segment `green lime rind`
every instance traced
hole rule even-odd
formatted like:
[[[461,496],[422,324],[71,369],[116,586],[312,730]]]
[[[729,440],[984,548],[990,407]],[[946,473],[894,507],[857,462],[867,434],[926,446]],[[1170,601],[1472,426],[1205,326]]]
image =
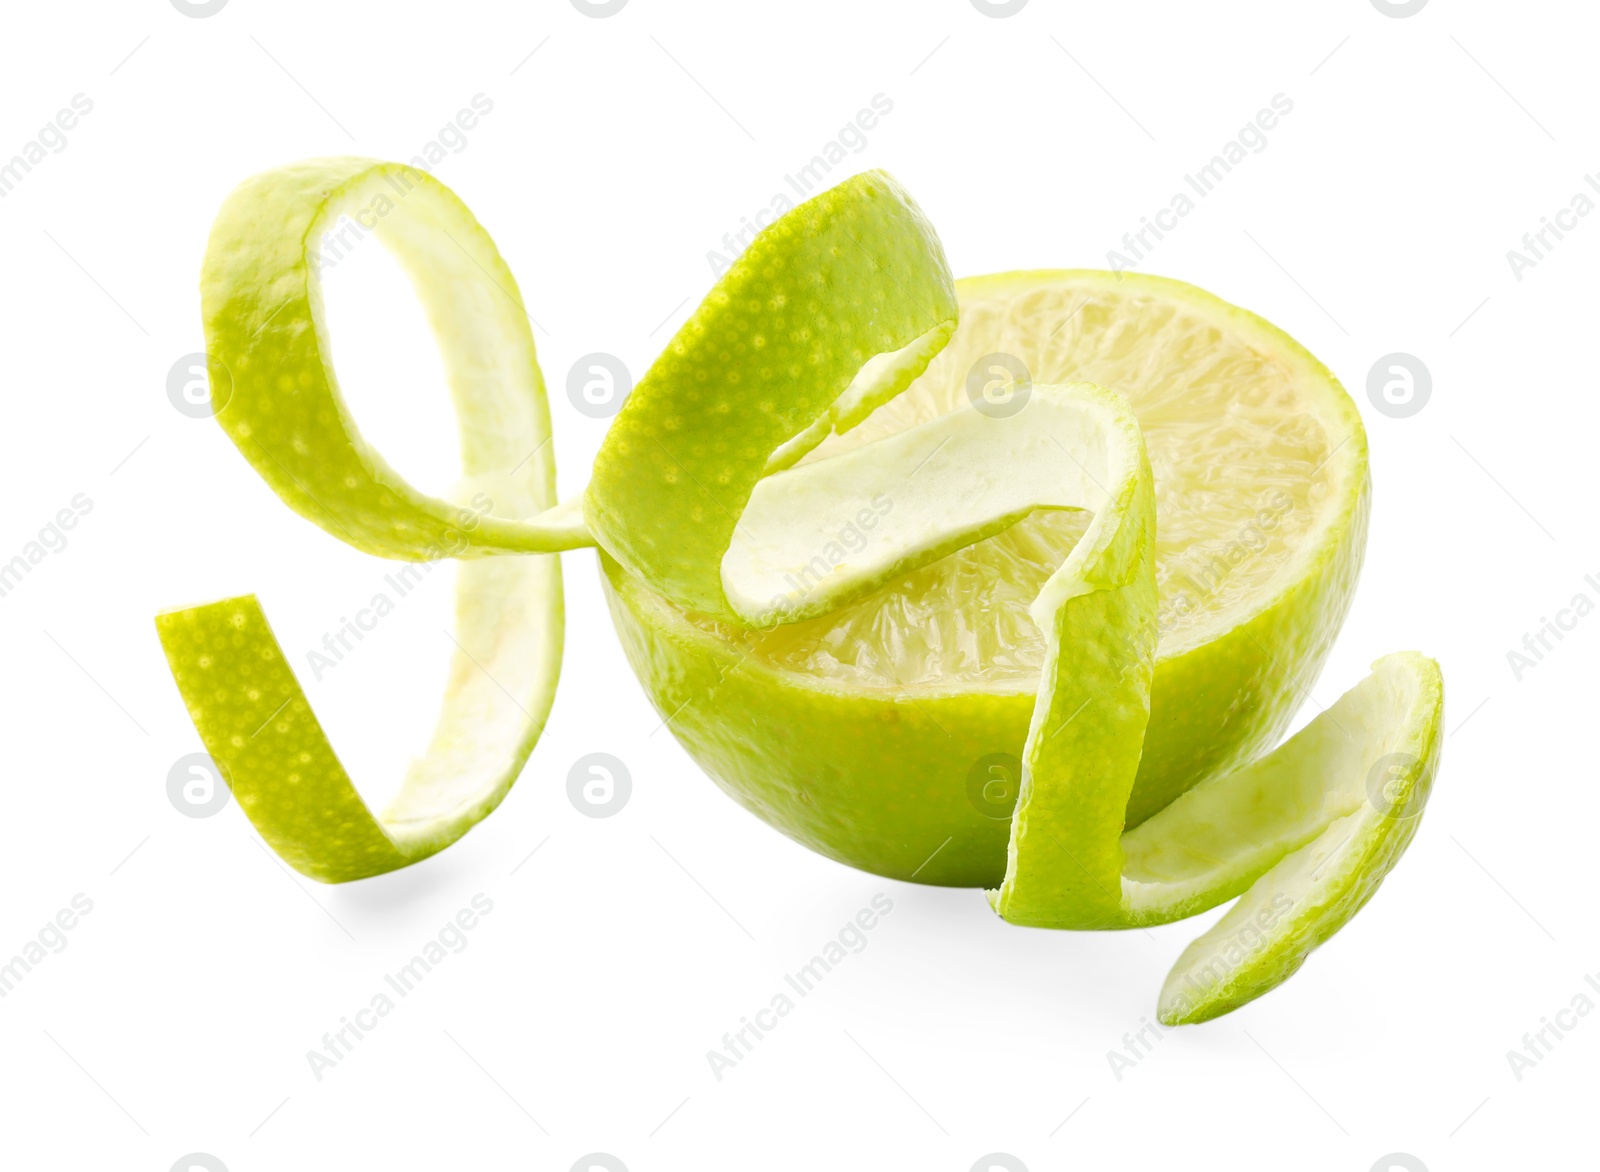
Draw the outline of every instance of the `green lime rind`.
[[[559,669],[562,618],[558,560],[549,556],[485,560],[462,565],[458,585],[457,646],[435,735],[427,750],[413,761],[398,795],[380,818],[372,813],[341,765],[254,595],[159,614],[156,627],[175,680],[198,734],[245,813],[268,844],[297,871],[325,883],[348,882],[408,866],[449,846],[496,808],[521,771],[548,717]]]
[[[229,194],[215,221],[202,266],[201,295],[209,373],[219,423],[262,478],[294,510],[359,550],[405,560],[553,550],[591,544],[573,515],[536,518],[554,503],[554,468],[547,403],[527,316],[514,278],[485,230],[449,189],[413,167],[338,156],[288,165],[252,177]],[[323,233],[374,234],[406,268],[435,332],[459,417],[464,480],[448,502],[415,489],[364,440],[339,391],[322,299]],[[488,514],[469,529],[462,521],[473,512]]]
[[[1207,932],[1188,946],[1166,979],[1157,1008],[1161,1022],[1171,1025],[1200,1022],[1228,1013],[1278,986],[1300,969],[1309,954],[1345,925],[1370,899],[1414,838],[1436,774],[1442,745],[1444,690],[1438,663],[1412,651],[1377,660],[1370,675],[1273,753],[1236,774],[1201,785],[1134,832],[1165,840],[1162,859],[1138,857],[1139,876],[1187,891],[1188,899],[1170,902],[1177,918],[1243,893],[1231,909]],[[1212,820],[1232,814],[1233,849],[1214,852]]]
[[[1148,722],[1157,633],[1157,591],[1154,560],[1155,506],[1153,478],[1137,421],[1121,398],[1105,393],[1111,420],[1101,441],[1122,454],[1112,461],[1124,470],[1121,479],[1106,486],[1108,498],[1064,564],[1049,578],[1031,608],[1047,642],[1040,684],[1024,751],[1022,784],[1011,824],[1005,880],[990,896],[992,907],[1009,922],[1028,926],[1086,928],[1119,926],[1122,916],[1120,835]]]
[[[297,871],[324,882],[341,882],[394,870],[412,861],[383,830],[354,787],[328,741],[254,596],[243,596],[157,616],[156,625],[172,671],[197,732],[242,809],[268,844]]]
[[[868,171],[785,213],[755,238],[634,388],[609,430],[595,462],[583,509],[588,527],[608,554],[678,604],[738,622],[742,619],[724,592],[720,566],[752,492],[765,474],[791,465],[833,431],[846,431],[911,382],[953,332],[957,314],[953,282],[933,228],[907,193],[888,174]]]

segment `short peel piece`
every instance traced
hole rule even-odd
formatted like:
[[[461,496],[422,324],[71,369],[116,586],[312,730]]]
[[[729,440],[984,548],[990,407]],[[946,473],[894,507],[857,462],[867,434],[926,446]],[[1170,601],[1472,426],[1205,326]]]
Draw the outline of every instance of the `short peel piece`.
[[[1189,945],[1165,981],[1157,1011],[1165,1024],[1197,1023],[1230,1011],[1277,986],[1299,969],[1306,957],[1365,905],[1414,837],[1432,788],[1442,745],[1444,689],[1438,663],[1412,651],[1376,660],[1372,673],[1277,749],[1243,769],[1198,786],[1125,836],[1124,888],[1141,923],[1181,918],[1239,896],[1238,901],[1210,930]]]
[[[560,582],[553,558],[508,558],[465,563],[459,570],[455,650],[438,723],[428,749],[412,762],[400,790],[382,816],[373,815],[341,765],[254,596],[244,596],[158,615],[158,633],[194,726],[244,812],[273,849],[300,873],[329,884],[358,879],[408,866],[451,845],[498,806],[526,763],[552,705],[560,657]]]
[[[1411,651],[1378,659],[1370,675],[1273,752],[1189,791],[1132,831],[1122,832],[1124,806],[1138,761],[1133,729],[1148,715],[1148,675],[1117,674],[1118,660],[1095,648],[1116,645],[1115,625],[1078,631],[1076,675],[1049,680],[1060,651],[1053,640],[1025,753],[1023,786],[1013,820],[1007,878],[990,902],[1006,920],[1027,926],[1078,929],[1132,928],[1181,920],[1238,897],[1238,901],[1210,930],[1189,945],[1167,978],[1157,1009],[1164,1025],[1198,1023],[1231,1011],[1282,984],[1368,901],[1414,837],[1438,766],[1443,715],[1443,683],[1437,662]],[[1055,745],[1063,715],[1082,731]],[[1097,620],[1109,614],[1116,596],[1109,595]]]

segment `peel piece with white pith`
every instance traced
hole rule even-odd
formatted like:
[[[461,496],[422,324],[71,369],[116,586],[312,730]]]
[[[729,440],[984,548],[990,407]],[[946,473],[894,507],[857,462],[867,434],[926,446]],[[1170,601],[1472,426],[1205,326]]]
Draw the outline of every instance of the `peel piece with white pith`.
[[[1271,754],[1235,773],[1199,786],[1124,837],[1124,888],[1136,921],[1150,923],[1182,918],[1239,895],[1238,901],[1211,929],[1188,946],[1165,981],[1157,1009],[1164,1024],[1199,1022],[1230,1011],[1279,985],[1300,968],[1309,954],[1342,927],[1370,899],[1415,835],[1437,771],[1442,739],[1444,692],[1438,663],[1412,651],[1378,659],[1370,675]]]

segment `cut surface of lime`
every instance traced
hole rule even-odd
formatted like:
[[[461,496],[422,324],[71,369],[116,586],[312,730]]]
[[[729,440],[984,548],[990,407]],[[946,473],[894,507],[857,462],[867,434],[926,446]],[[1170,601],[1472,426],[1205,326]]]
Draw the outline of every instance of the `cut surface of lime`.
[[[1122,393],[1140,420],[1157,483],[1157,576],[1161,597],[1161,656],[1173,659],[1252,618],[1347,517],[1349,502],[1365,478],[1365,443],[1357,416],[1328,373],[1269,325],[1191,286],[1159,278],[1081,271],[1008,274],[959,281],[961,320],[952,340],[910,387],[852,430],[825,439],[803,462],[827,458],[969,404],[969,380],[1007,373],[1000,359],[1017,358],[1036,383],[1090,381]],[[1028,618],[1028,605],[1082,533],[1083,516],[1043,512],[827,616],[748,636],[750,651],[772,665],[849,687],[1032,690],[1042,661],[1043,636]]]

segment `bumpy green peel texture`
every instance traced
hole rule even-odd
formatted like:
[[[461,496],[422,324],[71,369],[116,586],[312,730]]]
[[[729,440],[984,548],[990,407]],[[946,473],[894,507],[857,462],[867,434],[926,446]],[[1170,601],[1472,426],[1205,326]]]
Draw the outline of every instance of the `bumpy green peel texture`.
[[[158,632],[191,719],[241,807],[268,843],[298,871],[324,882],[343,882],[401,868],[445,848],[494,810],[512,785],[534,747],[553,700],[560,653],[560,597],[556,563],[550,558],[508,558],[464,564],[458,584],[456,647],[436,732],[426,751],[412,762],[399,792],[382,816],[374,816],[353,786],[315,716],[255,597],[246,596],[159,615]]]
[[[790,465],[833,432],[847,430],[910,383],[953,332],[957,311],[952,278],[932,228],[904,189],[883,172],[868,171],[799,206],[765,229],[733,265],[636,386],[606,436],[583,501],[588,528],[609,554],[677,602],[708,613],[740,619],[723,592],[720,562],[755,486],[767,472]]]
[[[378,823],[355,790],[327,740],[254,596],[246,596],[158,616],[157,628],[192,720],[240,806],[268,843],[297,870],[327,883],[394,870],[408,861]]]

